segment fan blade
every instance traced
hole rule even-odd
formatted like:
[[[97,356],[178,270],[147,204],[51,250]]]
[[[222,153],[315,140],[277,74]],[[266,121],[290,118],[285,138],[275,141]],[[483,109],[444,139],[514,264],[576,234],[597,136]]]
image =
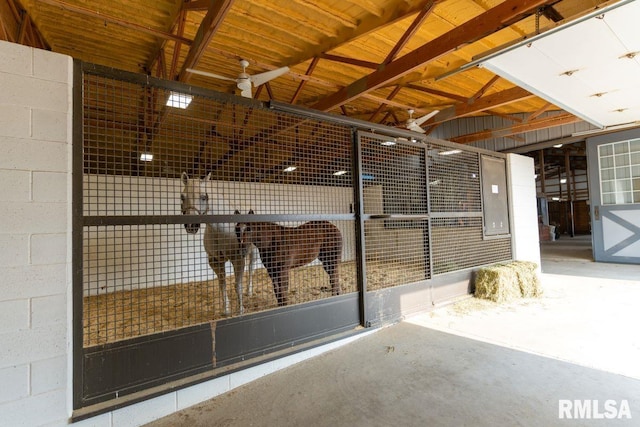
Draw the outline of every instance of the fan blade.
[[[250,78],[255,86],[259,86],[286,73],[289,71],[289,67],[284,67],[265,72],[259,74],[253,75]]]
[[[187,71],[191,73],[200,75],[213,78],[229,81],[232,81],[236,82],[236,79],[204,71],[188,68]]]
[[[434,116],[439,113],[439,110],[434,110],[426,115],[421,117],[414,120],[414,123],[419,126]]]
[[[406,128],[415,132],[423,133],[427,132],[414,121],[413,121],[409,123],[408,122]]]

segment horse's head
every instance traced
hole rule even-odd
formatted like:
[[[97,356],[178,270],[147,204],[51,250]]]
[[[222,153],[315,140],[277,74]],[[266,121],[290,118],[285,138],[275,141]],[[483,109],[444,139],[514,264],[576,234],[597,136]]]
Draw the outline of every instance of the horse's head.
[[[183,188],[181,194],[181,211],[183,215],[193,214],[204,215],[209,211],[209,198],[206,189],[206,182],[210,179],[211,174],[207,175],[207,177],[203,179],[190,179],[186,172],[182,172],[182,178]],[[200,227],[200,223],[194,223],[192,224],[184,224],[186,231],[191,234],[197,233]]]
[[[259,231],[260,227],[260,223],[238,223],[236,226],[236,234],[239,240],[242,245],[260,243],[258,242],[260,234]],[[250,210],[247,214],[254,214],[254,210]]]

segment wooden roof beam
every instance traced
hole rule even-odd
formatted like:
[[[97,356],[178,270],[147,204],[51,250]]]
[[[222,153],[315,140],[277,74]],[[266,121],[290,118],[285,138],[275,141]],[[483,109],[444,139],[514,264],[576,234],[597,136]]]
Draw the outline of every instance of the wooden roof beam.
[[[375,112],[369,117],[368,121],[372,122],[376,115],[379,114],[382,110],[387,104],[387,102],[381,102]],[[387,101],[391,101],[399,92],[401,88],[401,86],[397,85],[387,97]]]
[[[466,102],[462,102],[439,112],[439,113],[426,123],[430,125],[459,118],[477,113],[511,103],[520,101],[535,96],[521,87],[514,87],[509,89],[490,95],[481,98],[470,104]]]
[[[374,69],[378,69],[379,64],[373,62],[355,59],[356,58],[351,58],[335,55],[325,53],[321,53],[318,57],[332,61],[337,62],[358,66],[365,68]]]
[[[482,88],[471,97],[469,98],[468,102],[471,103],[475,102],[475,101],[483,96],[486,91],[494,85],[496,81],[500,79],[500,75],[496,75],[490,79]]]
[[[406,87],[414,90],[421,91],[426,93],[444,98],[450,99],[461,102],[467,102],[468,98],[463,96],[458,95],[442,91],[425,87],[414,85],[416,84],[408,84]]]
[[[235,0],[211,0],[209,8],[199,27],[191,47],[179,73],[178,80],[184,82],[188,81],[191,74],[186,70],[189,68],[195,68],[204,54],[206,49],[214,35],[222,23],[227,13]]]
[[[546,111],[550,109],[550,108],[554,105],[548,102],[545,105],[536,111],[532,113],[527,116],[526,117],[524,121],[528,121],[536,119],[539,116]]]
[[[328,37],[296,56],[289,59],[289,66],[291,66],[305,62],[311,58],[332,50],[366,34],[392,24],[422,10],[428,4],[433,0],[398,0],[395,5],[390,5],[386,7],[382,14],[372,14],[362,19],[355,28],[344,27],[339,30],[339,34],[335,37]]]
[[[422,10],[421,10],[412,23],[407,29],[403,35],[382,63],[386,64],[390,63],[405,46],[408,41],[415,33],[423,22],[426,20],[433,10],[437,2],[435,1],[431,1],[426,3]]]
[[[519,123],[505,128],[492,130],[485,130],[448,139],[456,143],[466,144],[482,140],[506,137],[517,134],[527,132],[559,126],[580,121],[581,119],[569,113],[564,113],[550,116],[524,123]]]
[[[413,51],[391,62],[385,66],[362,78],[316,103],[312,108],[323,111],[328,111],[405,75],[431,61],[455,49],[481,39],[518,21],[523,17],[534,12],[538,8],[554,0],[507,0],[495,7],[427,43]]]
[[[295,104],[299,96],[307,82],[307,80],[302,80],[298,86],[291,100],[290,99],[290,104]],[[310,76],[313,72],[318,63],[320,58],[318,57],[314,57],[311,62],[305,74],[306,76]]]

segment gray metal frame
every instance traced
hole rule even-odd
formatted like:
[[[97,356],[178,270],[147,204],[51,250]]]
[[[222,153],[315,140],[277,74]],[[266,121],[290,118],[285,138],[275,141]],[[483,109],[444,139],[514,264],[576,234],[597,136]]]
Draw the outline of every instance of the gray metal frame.
[[[73,288],[74,400],[74,419],[81,419],[161,393],[170,387],[184,387],[202,381],[313,345],[340,338],[343,334],[358,333],[357,326],[362,325],[368,327],[394,321],[409,313],[427,309],[444,300],[470,291],[473,267],[441,275],[434,274],[433,262],[429,264],[429,280],[378,291],[368,291],[366,275],[366,252],[363,223],[367,220],[403,219],[427,221],[429,237],[433,219],[447,220],[462,217],[482,217],[482,213],[432,212],[427,187],[427,215],[384,215],[378,217],[364,214],[363,198],[361,135],[383,135],[396,138],[399,143],[426,149],[430,143],[500,158],[506,155],[472,147],[465,147],[412,132],[272,101],[268,103],[223,94],[175,82],[171,82],[76,61],[74,74],[73,189]],[[228,102],[344,125],[351,128],[354,214],[286,215],[206,215],[204,219],[213,223],[271,221],[307,221],[312,220],[353,221],[355,225],[357,278],[359,292],[220,321],[83,349],[83,228],[93,226],[167,224],[183,224],[202,221],[203,217],[192,215],[112,216],[83,216],[83,100],[82,89],[84,72],[142,85],[148,85],[195,94]],[[408,293],[417,295],[410,305],[400,305],[401,296]],[[213,352],[212,340],[224,340],[227,344],[224,350]],[[432,259],[432,242],[429,238],[427,256]],[[158,351],[168,355],[163,361],[157,361]],[[429,182],[429,166],[425,176]]]

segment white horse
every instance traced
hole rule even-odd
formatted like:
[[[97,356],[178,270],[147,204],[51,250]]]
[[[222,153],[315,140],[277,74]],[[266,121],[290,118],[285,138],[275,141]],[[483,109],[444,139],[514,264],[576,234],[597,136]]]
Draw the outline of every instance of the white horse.
[[[225,263],[230,260],[234,270],[236,292],[238,300],[237,312],[242,315],[244,311],[243,304],[242,282],[244,273],[247,254],[249,255],[249,274],[248,295],[252,296],[252,287],[253,265],[255,257],[255,248],[250,244],[241,244],[237,225],[228,223],[206,223],[204,238],[203,242],[210,266],[218,277],[219,286],[224,306],[224,315],[228,316],[230,312],[230,304],[227,292]],[[183,172],[181,177],[183,188],[181,195],[181,210],[183,215],[190,214],[206,215],[210,209],[210,200],[207,191],[207,184],[211,178],[211,173],[205,179],[190,179],[186,172]],[[216,214],[240,214],[237,210],[233,211],[222,197],[216,193],[214,203]],[[186,231],[191,234],[197,233],[200,227],[200,223],[184,224]]]

